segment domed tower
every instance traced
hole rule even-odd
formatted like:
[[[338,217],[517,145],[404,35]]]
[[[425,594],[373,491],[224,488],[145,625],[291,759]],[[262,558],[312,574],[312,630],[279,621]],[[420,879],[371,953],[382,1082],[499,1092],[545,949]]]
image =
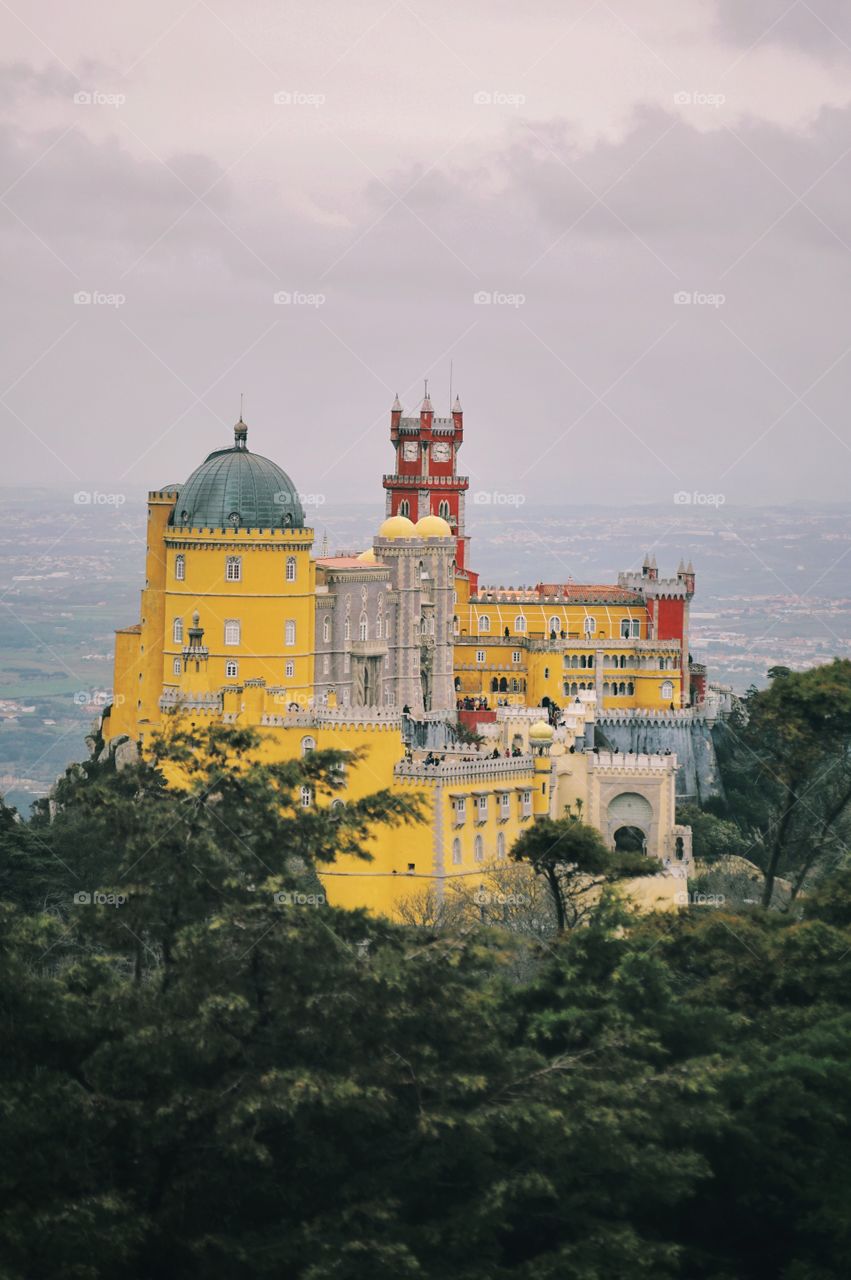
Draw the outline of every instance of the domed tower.
[[[248,427],[241,417],[234,429],[234,446],[211,452],[182,485],[149,493],[147,568],[140,623],[119,633],[116,646],[115,703],[108,732],[143,738],[159,723],[163,710],[181,704],[216,712],[228,690],[263,684],[280,691],[281,701],[307,702],[313,693],[315,569],[310,553],[313,541],[295,485],[278,464],[247,449]],[[203,647],[203,661],[194,660]]]

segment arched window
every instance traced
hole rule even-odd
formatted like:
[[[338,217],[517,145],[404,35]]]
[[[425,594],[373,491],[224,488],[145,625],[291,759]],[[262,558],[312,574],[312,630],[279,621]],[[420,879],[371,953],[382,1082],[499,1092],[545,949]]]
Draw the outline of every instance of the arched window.
[[[316,742],[314,737],[309,735],[302,738],[300,746],[301,746],[301,756],[303,757],[316,749]]]
[[[323,621],[323,640],[326,644],[330,641],[331,635],[331,623],[330,619],[327,615]]]
[[[368,620],[366,612],[362,612],[359,621],[359,637],[360,641],[366,641],[368,638]]]
[[[483,861],[484,856],[483,839],[481,835],[476,835],[474,843],[474,859],[479,862]]]
[[[543,672],[543,676],[544,680],[549,680],[550,676],[550,667],[545,667]]]
[[[609,696],[611,692],[611,684],[607,681],[603,683],[603,693],[604,697]]]
[[[450,510],[449,501],[443,500],[438,503],[438,515],[442,518],[448,521],[450,518]]]
[[[344,641],[350,641],[351,637],[351,628],[350,617],[347,615],[345,619],[344,626]]]
[[[180,657],[173,658],[173,674],[177,676],[181,675],[182,666]]]
[[[572,682],[570,686],[570,691],[571,695],[576,695],[578,692],[578,685],[576,682]]]
[[[499,832],[497,836],[497,845],[496,847],[497,857],[501,859],[505,857],[505,837],[503,832]]]
[[[596,631],[596,619],[592,617],[589,616],[585,617],[583,627],[585,636],[589,637],[594,635]]]
[[[625,682],[620,682],[618,686],[618,691],[619,695],[626,696],[626,686]]]
[[[627,696],[633,696],[635,691],[634,683],[630,681],[631,682],[627,682]]]
[[[294,661],[290,660],[285,663],[285,678],[294,678],[295,672],[295,666]]]
[[[241,557],[235,556],[231,556],[226,558],[226,581],[241,581]]]
[[[579,657],[575,654],[571,656],[570,665],[571,669],[575,669],[579,667]]]
[[[398,515],[410,518],[410,505],[409,500],[405,499],[400,502],[398,509]]]
[[[491,624],[489,616],[485,615],[481,615],[478,619],[478,630],[479,634],[490,632]]]
[[[185,580],[185,558],[183,554],[177,554],[175,562],[175,579],[179,581]]]
[[[293,556],[289,556],[286,561],[286,582],[294,582],[296,579],[296,558]]]
[[[381,615],[379,614],[376,621],[376,638],[380,640],[383,634],[383,620]]]
[[[454,837],[452,844],[452,862],[456,865],[461,864],[462,860],[461,842],[459,837]]]
[[[627,665],[627,658],[625,654],[620,656],[619,664],[621,669],[625,669]]]
[[[550,617],[548,626],[551,633],[555,633],[556,637],[559,633],[560,627],[560,620],[557,616]]]
[[[458,618],[456,614],[453,618],[452,626],[453,634],[458,636],[459,632],[459,626],[460,626]]]
[[[228,660],[226,663],[225,673],[227,678],[236,678],[238,675],[238,663],[234,660]]]
[[[523,615],[517,615],[514,620],[514,628],[515,632],[525,633],[527,630],[527,621]]]
[[[587,666],[589,669],[594,667],[594,654],[589,654],[587,658]]]
[[[285,623],[285,646],[294,646],[296,642],[296,624],[294,620],[287,620]]]
[[[308,785],[303,785],[300,790],[300,799],[301,807],[306,808],[311,807],[312,801],[312,794],[311,789]]]
[[[241,642],[241,625],[239,620],[230,619],[225,621],[224,630],[224,641],[225,645],[239,645]]]
[[[183,640],[183,619],[178,617],[173,620],[173,643],[180,644]]]
[[[662,699],[670,702],[673,699],[674,691],[673,681],[667,680],[662,682],[661,689],[661,695]]]

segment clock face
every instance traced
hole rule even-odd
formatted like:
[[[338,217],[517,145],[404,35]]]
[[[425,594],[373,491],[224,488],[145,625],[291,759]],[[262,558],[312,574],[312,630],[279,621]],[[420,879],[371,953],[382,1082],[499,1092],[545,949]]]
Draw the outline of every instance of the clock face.
[[[408,441],[403,444],[403,460],[407,462],[414,462],[418,460],[419,454],[419,448],[417,442]]]
[[[432,447],[432,457],[435,462],[448,462],[450,459],[450,447],[448,443],[444,442],[435,442]]]

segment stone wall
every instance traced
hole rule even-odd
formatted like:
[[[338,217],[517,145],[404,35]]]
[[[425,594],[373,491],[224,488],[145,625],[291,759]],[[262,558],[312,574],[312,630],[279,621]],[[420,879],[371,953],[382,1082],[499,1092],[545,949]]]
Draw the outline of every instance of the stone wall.
[[[713,719],[688,710],[643,715],[630,713],[599,714],[596,726],[596,742],[598,746],[620,752],[632,752],[644,754],[663,754],[668,751],[677,757],[676,793],[678,798],[703,803],[711,797],[724,794],[713,739]]]

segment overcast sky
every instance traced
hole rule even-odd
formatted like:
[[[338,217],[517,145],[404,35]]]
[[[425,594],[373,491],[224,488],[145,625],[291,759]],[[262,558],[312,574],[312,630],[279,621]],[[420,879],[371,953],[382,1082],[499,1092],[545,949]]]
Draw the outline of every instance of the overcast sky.
[[[437,413],[447,412],[450,374],[465,406],[467,438],[461,459],[475,489],[545,502],[673,501],[674,492],[724,495],[728,503],[848,498],[851,463],[851,7],[846,0],[484,0],[194,0],[116,4],[107,0],[0,2],[0,254],[3,263],[0,417],[6,443],[3,481],[133,493],[184,479],[209,450],[229,444],[243,391],[250,446],[282,463],[301,492],[381,502],[380,473],[390,469],[389,408],[396,391],[413,411],[428,376]]]

